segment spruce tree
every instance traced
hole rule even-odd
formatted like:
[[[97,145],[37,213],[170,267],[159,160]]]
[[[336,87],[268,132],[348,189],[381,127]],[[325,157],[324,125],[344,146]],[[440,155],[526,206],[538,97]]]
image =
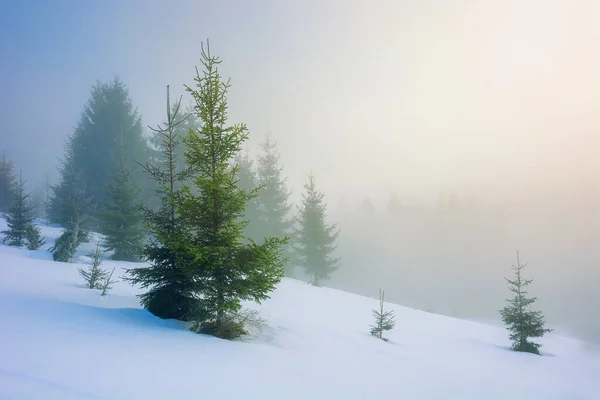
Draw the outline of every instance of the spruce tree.
[[[196,129],[200,126],[191,106],[184,110],[182,106],[180,97],[180,100],[171,104],[169,112],[172,118],[177,115],[177,119],[172,127],[173,132],[172,135],[175,141],[175,145],[173,148],[173,170],[175,174],[179,174],[184,173],[187,168],[187,164],[185,158],[185,147],[182,142],[190,129]],[[150,128],[152,132],[149,141],[154,150],[152,162],[155,165],[163,163],[165,143],[164,128],[169,125],[168,116],[167,114],[167,120],[163,123],[162,127],[154,128]],[[174,189],[179,189],[185,182],[183,174],[181,180],[174,182]]]
[[[122,138],[120,154],[117,162],[119,166],[118,172],[112,174],[114,180],[109,186],[109,199],[103,208],[103,212],[100,216],[100,226],[101,232],[105,237],[105,250],[113,253],[110,259],[122,261],[139,261],[145,235],[142,224],[142,218],[137,201],[139,191],[133,182],[131,172],[125,161],[125,144]]]
[[[106,271],[99,267],[102,263],[102,257],[103,253],[98,242],[97,242],[95,250],[89,253],[88,255],[91,259],[90,267],[86,270],[79,268],[78,271],[85,281],[86,287],[90,289],[100,289],[103,281],[107,276],[107,271]]]
[[[192,277],[193,289],[197,303],[192,315],[194,331],[229,339],[245,334],[244,324],[240,319],[241,301],[248,300],[259,302],[269,298],[269,294],[283,277],[283,260],[280,247],[288,241],[284,238],[267,237],[262,244],[244,242],[243,233],[247,223],[242,220],[246,204],[256,193],[242,190],[237,186],[238,168],[229,165],[248,135],[246,125],[240,124],[227,126],[227,93],[230,86],[229,81],[223,82],[218,71],[219,58],[211,55],[210,48],[203,45],[201,54],[204,70],[202,76],[198,70],[194,88],[185,86],[195,101],[194,111],[202,123],[201,128],[191,131],[185,139],[186,149],[186,159],[193,172],[192,187],[184,187],[176,206],[181,214],[184,233],[179,244],[181,250],[186,256],[186,271]],[[197,194],[193,193],[192,188],[196,188]]]
[[[326,225],[326,205],[323,200],[324,195],[316,190],[314,174],[309,174],[308,182],[304,185],[305,191],[302,196],[302,205],[299,209],[298,221],[300,226],[296,231],[295,249],[300,264],[311,278],[311,283],[316,286],[320,286],[322,282],[330,278],[331,274],[339,268],[339,258],[331,257],[336,248],[335,242],[339,234],[336,225]]]
[[[52,188],[51,181],[49,175],[46,175],[46,180],[44,186],[43,204],[44,206],[44,218],[47,224],[50,222],[50,210],[52,195]]]
[[[258,186],[257,176],[254,168],[253,161],[249,156],[248,152],[239,152],[234,159],[234,165],[237,165],[238,171],[238,188],[247,192],[251,192],[256,190]],[[258,197],[254,197],[247,202],[244,213],[243,220],[249,222],[243,234],[247,238],[259,242],[265,237],[261,224],[261,215],[259,206]]]
[[[43,221],[47,222],[50,214],[49,209],[51,194],[51,187],[50,180],[48,175],[46,175],[44,182],[38,186],[35,190],[32,195],[32,204],[34,208],[34,216],[42,220]]]
[[[32,212],[35,219],[45,220],[45,216],[44,211],[45,213],[44,200],[44,194],[41,187],[37,187],[32,193],[31,200],[32,208]]]
[[[0,154],[0,216],[4,213],[8,212],[10,209],[12,198],[12,188],[15,177],[14,176],[12,162],[7,158],[5,153]]]
[[[100,284],[101,296],[106,296],[111,289],[112,291],[112,286],[113,284],[119,282],[115,280],[112,280],[112,277],[116,268],[114,266],[113,269],[109,274],[106,270],[107,273],[105,277]]]
[[[543,315],[540,311],[536,311],[530,310],[530,306],[536,301],[537,297],[529,297],[526,288],[533,280],[527,280],[522,278],[521,272],[527,264],[520,265],[519,253],[517,251],[517,266],[513,265],[512,268],[515,272],[515,277],[513,280],[506,278],[505,279],[509,285],[509,289],[514,293],[514,298],[507,300],[508,305],[499,311],[506,326],[510,333],[510,338],[513,342],[512,349],[516,351],[540,354],[539,350],[540,344],[529,341],[530,338],[538,338],[553,330],[544,327],[545,323]]]
[[[370,331],[371,335],[383,340],[387,342],[389,340],[383,337],[383,332],[393,329],[395,325],[393,311],[384,311],[384,291],[380,290],[380,308],[372,311],[373,316],[375,319],[375,323],[371,327]]]
[[[153,179],[159,205],[157,209],[146,205],[142,207],[142,215],[150,234],[150,241],[143,249],[143,255],[150,265],[146,267],[134,268],[126,270],[126,280],[133,285],[140,285],[142,289],[150,289],[140,296],[142,305],[149,311],[160,318],[167,319],[189,320],[197,300],[194,295],[192,278],[186,272],[185,266],[187,254],[181,244],[184,240],[181,218],[176,208],[176,202],[181,184],[187,180],[190,175],[188,166],[178,163],[177,157],[181,143],[181,125],[186,118],[180,115],[181,99],[172,106],[169,93],[169,88],[167,85],[167,122],[153,130],[156,138],[162,138],[157,144],[161,157],[153,162],[147,162],[144,166],[145,171]]]
[[[71,261],[79,245],[89,239],[91,224],[91,219],[89,215],[89,210],[91,209],[90,200],[87,194],[83,179],[82,174],[76,171],[70,157],[68,151],[66,159],[62,162],[61,173],[62,179],[59,185],[55,187],[52,202],[52,206],[59,217],[58,221],[64,229],[62,233],[50,250],[55,261],[66,262]]]
[[[259,193],[259,205],[261,213],[260,224],[263,237],[286,237],[292,233],[293,225],[293,218],[290,218],[290,211],[292,206],[289,202],[290,193],[287,188],[286,179],[281,176],[283,169],[279,161],[280,157],[276,148],[276,143],[272,141],[270,135],[267,135],[262,145],[263,154],[258,157],[257,177],[260,188]],[[292,259],[289,246],[284,246],[284,253],[288,258],[289,262],[287,262],[285,272],[287,276],[292,276],[294,263]]]
[[[54,245],[50,248],[54,261],[63,262],[71,262],[80,244],[84,242],[83,238],[87,236],[87,229],[86,216],[77,212],[76,212],[63,230],[62,234],[57,239]]]
[[[37,250],[45,244],[45,239],[42,237],[40,227],[32,223],[27,227],[26,232],[26,236],[27,248],[30,250]]]
[[[70,224],[76,214],[80,214],[85,215],[84,222],[84,230],[80,232],[82,241],[88,240],[88,231],[93,227],[93,220],[91,216],[93,213],[93,207],[91,198],[82,172],[77,168],[71,138],[67,144],[64,158],[60,160],[59,174],[60,178],[59,182],[55,185],[51,186],[51,194],[49,204],[49,219],[51,223],[57,224],[64,228]]]
[[[2,232],[4,236],[4,243],[13,246],[24,246],[27,242],[27,235],[29,227],[33,224],[33,208],[30,201],[30,196],[25,189],[25,184],[20,173],[18,181],[13,179],[12,190],[12,196],[11,207],[6,217],[8,229]]]
[[[102,207],[108,200],[109,195],[108,186],[112,180],[111,173],[118,173],[118,164],[113,163],[111,156],[119,153],[119,140],[122,136],[128,143],[126,158],[127,166],[131,171],[134,181],[145,187],[146,176],[142,172],[137,162],[145,162],[150,156],[150,150],[147,140],[143,135],[141,118],[132,104],[127,87],[123,82],[116,78],[110,82],[104,83],[97,83],[92,89],[91,93],[73,133],[67,142],[67,151],[73,165],[74,170],[81,174],[83,180],[86,184],[91,207],[88,213],[95,221],[103,211]],[[61,182],[66,181],[61,173]],[[62,217],[54,214],[54,219]],[[146,191],[145,196],[151,194]]]

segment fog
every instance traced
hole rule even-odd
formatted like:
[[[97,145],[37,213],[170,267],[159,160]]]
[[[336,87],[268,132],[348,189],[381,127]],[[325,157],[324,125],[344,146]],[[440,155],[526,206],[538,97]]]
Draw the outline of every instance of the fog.
[[[389,300],[431,311],[472,318],[495,319],[509,293],[504,282],[519,249],[528,277],[535,279],[531,289],[550,323],[574,335],[600,340],[599,306],[600,258],[600,2],[593,0],[529,0],[494,2],[458,0],[402,1],[205,1],[154,2],[141,1],[89,3],[69,1],[5,3],[0,18],[0,145],[33,187],[54,171],[67,135],[72,132],[95,80],[107,81],[117,75],[126,83],[146,125],[156,125],[164,119],[165,85],[184,95],[183,84],[191,84],[203,39],[210,38],[212,50],[222,58],[221,74],[233,79],[229,100],[231,121],[247,123],[252,135],[247,147],[254,155],[267,131],[276,140],[294,202],[298,200],[307,174],[312,171],[329,204],[331,221],[340,223],[339,254],[344,262],[329,285],[376,297],[378,288],[384,288]],[[393,192],[399,201],[393,218],[386,211]],[[367,197],[373,205],[372,215],[364,205]]]

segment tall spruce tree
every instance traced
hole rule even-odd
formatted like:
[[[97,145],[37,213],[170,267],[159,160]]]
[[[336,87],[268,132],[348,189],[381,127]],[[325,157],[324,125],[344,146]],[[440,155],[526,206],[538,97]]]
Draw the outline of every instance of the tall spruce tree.
[[[67,149],[67,154],[61,165],[61,182],[53,188],[53,194],[51,207],[54,211],[55,221],[63,227],[63,231],[50,250],[55,261],[66,262],[71,261],[79,245],[89,239],[90,231],[92,225],[89,213],[92,207],[87,193],[82,174],[76,170],[74,165],[71,151]]]
[[[304,186],[305,192],[302,196],[302,205],[299,209],[298,221],[300,226],[296,231],[295,249],[300,264],[311,278],[311,283],[316,286],[320,286],[324,280],[328,280],[333,272],[339,268],[339,258],[331,257],[336,248],[335,242],[339,234],[336,225],[326,225],[326,205],[323,200],[324,194],[317,191],[314,174],[310,174],[307,182]]]
[[[170,114],[172,119],[174,115],[178,116],[172,129],[173,131],[172,137],[177,142],[173,149],[173,169],[175,174],[186,171],[187,165],[185,158],[185,147],[182,142],[190,129],[197,129],[199,126],[199,122],[190,105],[186,110],[182,106],[180,97],[180,100],[170,105]],[[163,123],[162,127],[154,128],[150,128],[152,133],[149,138],[149,142],[154,150],[153,164],[159,164],[163,162],[165,144],[164,127],[168,126],[169,122],[168,120]],[[185,182],[183,180],[174,182],[174,189],[179,189]]]
[[[0,156],[0,215],[9,211],[11,205],[12,197],[12,188],[14,179],[13,166],[11,161],[7,158],[4,152]]]
[[[172,106],[170,101],[169,86],[167,86],[167,122],[153,130],[155,138],[163,138],[155,143],[160,152],[160,158],[145,164],[144,169],[153,180],[159,205],[156,209],[147,205],[142,207],[143,218],[151,236],[149,243],[143,248],[143,256],[149,263],[148,267],[133,268],[128,270],[126,280],[133,285],[140,285],[142,289],[150,289],[139,296],[144,307],[158,317],[168,319],[189,320],[197,302],[193,290],[194,284],[185,267],[189,261],[185,246],[184,230],[176,205],[181,185],[190,175],[188,166],[179,164],[176,156],[180,153],[181,137],[182,131],[180,127],[185,122],[185,116],[180,116],[181,99]]]
[[[262,244],[243,242],[243,232],[247,224],[242,219],[246,204],[256,193],[243,191],[237,186],[238,168],[229,165],[248,135],[246,125],[240,124],[227,126],[227,93],[230,86],[229,81],[223,82],[218,71],[219,58],[212,56],[208,44],[206,48],[202,46],[203,75],[197,70],[194,88],[186,86],[195,103],[194,111],[202,123],[201,128],[190,132],[186,138],[186,159],[194,173],[191,187],[184,187],[177,205],[183,221],[184,233],[180,247],[188,256],[186,268],[193,281],[197,304],[193,314],[193,330],[223,338],[231,339],[243,335],[245,331],[243,323],[239,318],[242,300],[262,301],[269,298],[269,294],[283,277],[283,260],[280,247],[288,241],[284,238],[267,237]],[[200,194],[193,194],[193,188]]]
[[[19,179],[12,182],[12,204],[6,219],[8,229],[2,232],[4,236],[4,243],[13,246],[22,246],[27,243],[28,231],[33,224],[33,207],[30,200],[30,195],[26,192],[25,183],[22,178],[22,174],[19,174]]]
[[[37,186],[35,190],[32,195],[32,202],[35,210],[34,213],[35,217],[47,222],[49,222],[50,211],[50,204],[52,192],[52,188],[49,175],[47,173],[43,182]]]
[[[125,140],[121,137],[120,156],[114,161],[119,164],[118,172],[112,174],[113,181],[109,186],[109,200],[103,207],[103,211],[100,217],[100,226],[101,232],[105,237],[105,250],[113,253],[110,259],[122,261],[139,261],[144,240],[146,236],[142,225],[142,216],[139,210],[138,195],[139,190],[133,182],[131,172],[125,161]]]
[[[508,305],[499,311],[506,326],[510,333],[510,338],[513,342],[512,349],[516,351],[540,354],[539,350],[540,344],[529,341],[530,338],[538,338],[553,330],[545,328],[545,323],[543,315],[540,311],[536,311],[530,310],[530,306],[536,301],[537,297],[529,297],[526,288],[533,280],[522,279],[521,272],[527,264],[520,265],[519,253],[517,251],[517,266],[513,265],[512,268],[515,272],[515,279],[511,279],[505,278],[514,297],[508,300]]]
[[[49,204],[49,216],[50,222],[57,224],[64,228],[68,227],[74,220],[81,219],[83,223],[81,232],[80,233],[82,241],[86,241],[93,224],[91,216],[94,214],[95,208],[92,204],[92,200],[81,170],[78,170],[75,161],[74,152],[69,140],[67,144],[64,158],[60,160],[59,173],[60,179],[58,183],[51,187],[51,194]]]
[[[125,159],[128,167],[132,172],[133,180],[146,187],[145,178],[137,162],[143,163],[147,161],[150,155],[150,149],[142,131],[141,119],[137,111],[133,108],[127,87],[116,77],[113,81],[106,83],[97,83],[92,89],[90,97],[83,111],[73,134],[67,142],[67,151],[71,153],[74,170],[82,175],[82,179],[87,185],[87,191],[91,203],[90,216],[95,219],[103,212],[102,205],[108,201],[109,193],[108,187],[112,180],[111,174],[118,172],[118,165],[112,162],[111,155],[119,152],[118,145],[120,137],[124,137],[128,144]],[[53,219],[65,219],[59,215],[54,214]],[[143,194],[148,198],[149,194],[146,189]]]
[[[258,182],[256,172],[252,160],[247,152],[239,152],[234,159],[234,165],[237,165],[238,171],[238,188],[247,192],[252,192],[256,190],[258,186]],[[244,232],[244,236],[249,239],[260,243],[265,236],[261,224],[261,216],[258,195],[248,200],[244,213],[243,219],[248,222]]]
[[[42,220],[46,220],[45,214],[44,199],[44,195],[43,188],[36,187],[31,196],[31,202],[33,210],[32,211],[34,217]]]
[[[279,161],[280,157],[276,147],[276,143],[272,141],[270,135],[267,134],[262,146],[263,153],[258,158],[257,177],[260,188],[259,193],[259,205],[261,213],[261,218],[260,223],[263,236],[284,237],[291,235],[293,227],[293,218],[289,216],[292,206],[289,202],[290,191],[287,188],[286,179],[282,177],[283,169]],[[293,271],[294,261],[288,245],[284,246],[284,253],[290,262],[286,263],[285,272],[287,276],[293,276]]]

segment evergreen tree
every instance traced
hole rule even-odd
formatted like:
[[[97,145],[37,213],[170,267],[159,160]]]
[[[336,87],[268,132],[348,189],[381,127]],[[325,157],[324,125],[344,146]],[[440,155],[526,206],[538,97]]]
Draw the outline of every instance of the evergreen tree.
[[[12,162],[7,158],[5,153],[0,154],[0,215],[9,211],[10,209],[12,198],[12,190],[13,182],[15,178],[13,173],[13,169]]]
[[[520,265],[519,254],[517,251],[517,265],[511,268],[515,271],[515,279],[512,280],[505,277],[511,291],[515,296],[511,299],[507,300],[509,304],[500,311],[503,321],[510,332],[510,338],[513,342],[512,349],[516,351],[540,354],[539,350],[540,344],[529,341],[530,338],[538,338],[553,330],[546,329],[543,314],[539,311],[534,311],[530,310],[530,306],[536,301],[537,297],[529,297],[526,288],[533,280],[528,280],[522,279],[521,272],[527,264]]]
[[[105,277],[100,284],[101,296],[106,296],[108,293],[112,288],[112,284],[119,282],[117,281],[112,279],[115,269],[113,266],[113,270],[109,273],[107,273]]]
[[[45,244],[45,240],[41,235],[41,231],[38,225],[30,224],[26,229],[26,234],[27,248],[30,250],[37,250]]]
[[[179,174],[184,173],[187,168],[187,164],[185,158],[185,147],[182,142],[189,131],[199,127],[199,122],[190,105],[185,111],[182,107],[181,100],[170,105],[170,114],[172,119],[174,115],[177,115],[177,120],[173,127],[173,137],[176,142],[173,148],[173,169],[175,174]],[[163,162],[164,154],[164,126],[168,126],[168,120],[163,123],[163,127],[151,128],[152,132],[149,141],[152,146],[154,151],[153,162],[155,165]],[[185,182],[183,179],[174,183],[174,189],[179,189]]]
[[[296,231],[296,251],[300,264],[311,278],[313,285],[320,286],[323,281],[329,279],[331,274],[339,268],[339,258],[333,258],[332,254],[336,248],[335,242],[339,233],[335,225],[327,226],[325,221],[326,215],[326,206],[323,199],[324,195],[316,190],[314,174],[309,174],[308,182],[304,185],[305,191],[302,196],[303,199],[299,214],[299,221],[300,227]]]
[[[281,176],[283,169],[280,165],[279,160],[279,155],[276,149],[276,143],[272,141],[270,135],[267,135],[262,145],[263,153],[258,159],[257,177],[260,188],[259,193],[259,205],[261,213],[261,219],[260,221],[263,237],[286,237],[291,234],[293,226],[293,219],[289,216],[291,208],[289,201],[290,193],[287,188],[285,179]],[[292,276],[294,262],[287,262],[285,272],[287,276]],[[284,253],[288,258],[291,261],[289,245],[284,246]]]
[[[258,186],[256,172],[254,168],[252,160],[247,152],[239,152],[234,159],[234,165],[237,165],[238,171],[238,182],[237,186],[242,190],[248,192],[252,192],[256,190]],[[261,216],[259,206],[258,197],[252,197],[247,204],[244,213],[243,220],[248,222],[244,233],[244,237],[260,243],[265,236],[261,224]]]
[[[44,187],[43,203],[44,209],[44,218],[47,224],[50,222],[50,208],[52,196],[52,188],[51,181],[49,175],[46,175],[46,179]]]
[[[156,138],[161,137],[162,141],[156,143],[161,155],[160,159],[145,164],[144,168],[155,182],[156,196],[160,203],[158,209],[146,205],[142,207],[142,215],[151,235],[150,242],[143,248],[143,255],[149,263],[148,267],[128,269],[126,280],[133,285],[140,285],[142,289],[150,289],[140,296],[142,305],[153,314],[161,318],[168,319],[189,320],[193,308],[197,301],[194,295],[192,278],[186,273],[185,266],[187,254],[181,244],[183,240],[181,218],[175,206],[180,185],[189,178],[189,167],[177,163],[177,156],[181,138],[180,126],[186,117],[180,117],[180,101],[171,106],[169,89],[167,85],[167,122],[153,130]]]
[[[63,262],[71,262],[80,244],[83,242],[82,237],[84,237],[85,227],[84,216],[78,213],[73,216],[72,219],[63,230],[62,234],[57,239],[54,245],[50,248],[50,252],[52,253],[54,261]]]
[[[396,192],[393,192],[388,202],[386,209],[386,218],[390,224],[397,224],[400,222],[402,211],[402,204]]]
[[[35,219],[45,220],[44,209],[44,194],[40,187],[37,187],[33,192],[31,196],[32,214]]]
[[[34,215],[35,217],[47,222],[50,214],[49,209],[51,194],[51,187],[49,177],[47,174],[45,180],[41,185],[40,184],[32,194],[32,204],[34,208]]]
[[[59,170],[60,181],[55,185],[51,187],[51,195],[49,203],[49,219],[51,223],[55,223],[65,228],[71,223],[76,213],[85,215],[83,229],[81,232],[83,241],[87,240],[88,232],[92,228],[93,222],[91,216],[93,212],[92,202],[90,197],[81,171],[76,168],[74,153],[70,139],[66,147],[65,157],[61,160]]]
[[[128,144],[125,160],[132,173],[134,181],[139,182],[145,188],[146,184],[144,175],[136,162],[144,163],[150,156],[150,149],[142,131],[141,119],[137,111],[133,108],[127,87],[116,77],[113,81],[106,83],[98,83],[93,87],[89,100],[84,109],[73,134],[67,142],[67,151],[73,165],[73,169],[82,175],[82,180],[86,183],[91,206],[89,215],[95,219],[102,213],[102,205],[108,201],[109,193],[108,186],[112,180],[111,174],[118,172],[118,166],[112,162],[111,155],[119,154],[118,143],[122,136]],[[61,182],[67,181],[61,175]],[[61,218],[59,214],[53,218]],[[149,196],[147,191],[143,194]]]
[[[110,185],[109,200],[103,208],[104,210],[100,217],[100,224],[101,232],[105,237],[105,251],[113,251],[112,260],[128,261],[139,261],[145,235],[142,224],[142,218],[137,201],[139,191],[132,181],[131,173],[125,162],[125,144],[122,140],[121,148],[120,165],[118,172],[113,174],[113,181]]]
[[[91,224],[91,219],[88,212],[91,208],[90,202],[83,180],[82,174],[75,171],[69,151],[66,158],[63,162],[61,168],[62,181],[54,190],[51,206],[59,217],[56,221],[64,227],[63,232],[50,250],[55,261],[66,262],[71,261],[79,245],[89,239]]]
[[[22,246],[26,244],[27,240],[27,233],[28,229],[33,223],[33,208],[30,201],[30,196],[25,189],[25,184],[20,173],[18,181],[13,180],[11,207],[6,217],[8,229],[2,232],[4,236],[4,243],[13,246]]]
[[[88,255],[91,259],[91,264],[87,270],[80,268],[78,270],[79,274],[84,278],[87,288],[92,289],[100,289],[102,285],[102,281],[107,277],[107,271],[106,271],[99,267],[102,263],[102,256],[103,252],[101,250],[98,242],[94,251],[89,253]]]
[[[243,123],[227,127],[227,93],[230,81],[222,82],[217,66],[221,61],[202,46],[203,76],[198,71],[195,79],[196,88],[186,87],[195,102],[194,112],[202,122],[201,129],[190,131],[186,139],[186,159],[194,174],[192,184],[199,194],[193,194],[190,187],[183,187],[177,206],[182,216],[184,233],[180,247],[187,256],[186,268],[194,283],[193,289],[197,302],[192,317],[194,331],[205,333],[228,339],[238,337],[246,333],[240,318],[241,300],[250,300],[259,302],[269,298],[269,294],[282,278],[284,260],[281,254],[281,245],[287,243],[286,239],[267,237],[262,244],[243,242],[243,232],[247,223],[241,220],[247,203],[256,194],[238,188],[238,167],[230,168],[231,161],[247,137],[247,128]]]
[[[169,104],[170,109],[166,112],[172,116],[177,115],[176,123],[172,126],[174,142],[172,159],[173,169],[173,173],[181,175],[179,179],[175,181],[173,186],[174,190],[179,190],[182,185],[189,183],[188,179],[190,175],[186,172],[187,166],[184,153],[186,148],[182,142],[190,129],[196,129],[198,126],[198,120],[194,114],[191,105],[185,110],[181,103],[182,96],[179,101],[174,103]],[[144,172],[148,175],[145,166],[148,164],[157,165],[164,164],[164,154],[165,144],[164,129],[169,123],[168,119],[156,128],[150,127],[149,143],[151,150],[151,157],[147,162],[142,163]],[[160,196],[152,196],[144,202],[145,205],[156,211],[162,207],[161,203]],[[160,191],[159,183],[153,178],[151,178],[147,185],[153,192]]]
[[[370,331],[371,335],[388,342],[388,339],[383,337],[383,332],[389,330],[393,329],[395,325],[393,311],[384,311],[384,291],[380,290],[380,306],[379,310],[375,309],[372,312],[375,319],[375,324],[371,326],[371,330]]]

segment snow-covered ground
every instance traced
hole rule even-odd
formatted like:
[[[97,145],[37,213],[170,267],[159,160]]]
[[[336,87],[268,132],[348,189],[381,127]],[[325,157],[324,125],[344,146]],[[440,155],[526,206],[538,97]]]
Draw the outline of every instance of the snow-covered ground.
[[[260,311],[269,325],[246,340],[230,342],[189,332],[177,322],[161,320],[139,307],[135,289],[123,282],[116,283],[109,296],[101,297],[98,291],[85,289],[77,272],[78,264],[54,263],[46,250],[61,230],[44,226],[43,231],[49,242],[39,251],[28,251],[0,245],[0,399],[145,399],[388,399],[501,400],[533,399],[600,400],[600,352],[597,347],[553,333],[542,339],[544,357],[511,352],[505,331],[500,327],[441,316],[388,304],[395,311],[397,326],[388,335],[390,344],[371,337],[368,332],[372,319],[371,310],[379,305],[375,300],[327,288],[315,288],[298,281],[285,279],[271,298],[261,306],[250,306]],[[105,261],[104,268],[117,267],[116,277],[129,264]],[[94,246],[88,243],[79,253],[78,262],[85,262],[84,254]],[[0,220],[0,230],[5,228],[4,220]]]

